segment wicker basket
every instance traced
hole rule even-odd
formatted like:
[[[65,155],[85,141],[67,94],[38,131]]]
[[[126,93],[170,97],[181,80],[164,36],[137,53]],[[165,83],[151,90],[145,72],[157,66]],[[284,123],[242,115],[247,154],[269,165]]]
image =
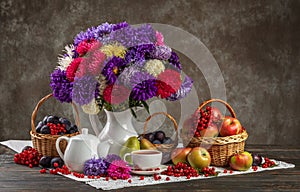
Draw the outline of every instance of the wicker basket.
[[[248,133],[244,130],[242,133],[235,135],[223,137],[192,137],[192,139],[185,137],[185,135],[181,134],[184,146],[191,147],[197,147],[202,146],[200,147],[208,148],[207,149],[211,156],[211,165],[224,167],[228,165],[230,157],[233,155],[244,151],[245,141],[248,137]],[[219,102],[224,104],[230,112],[232,116],[232,117],[236,118],[236,115],[234,111],[230,105],[224,101],[219,99],[211,99],[209,100],[204,102],[199,106],[197,110],[199,111],[201,109],[206,105],[212,102]]]
[[[34,147],[38,152],[44,156],[47,156],[56,157],[60,155],[57,153],[56,146],[55,146],[57,138],[61,136],[60,135],[42,134],[36,132],[35,121],[37,114],[38,110],[43,103],[47,100],[53,96],[53,94],[49,94],[41,99],[36,106],[32,114],[31,121],[31,129],[30,133],[32,142]],[[73,106],[76,112],[76,117],[75,122],[76,120],[76,125],[79,127],[80,124],[79,119],[78,111],[76,106],[72,103]],[[60,147],[63,153],[66,147],[67,143],[65,140],[60,142]],[[78,132],[71,134],[66,134],[63,136],[71,137],[80,133]]]
[[[168,153],[170,152],[177,147],[178,143],[178,126],[176,121],[170,114],[163,112],[156,112],[158,113],[154,113],[146,119],[144,126],[144,133],[141,135],[145,135],[147,132],[147,127],[148,123],[152,117],[159,115],[164,115],[170,119],[173,123],[176,134],[173,143],[169,144],[154,144],[156,148],[160,151],[165,152],[163,153]]]

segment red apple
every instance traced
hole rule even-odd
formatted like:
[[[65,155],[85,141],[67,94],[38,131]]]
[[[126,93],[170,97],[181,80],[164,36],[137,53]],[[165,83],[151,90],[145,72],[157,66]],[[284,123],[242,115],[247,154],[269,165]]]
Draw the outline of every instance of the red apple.
[[[196,147],[191,150],[192,151],[188,154],[187,158],[190,165],[195,168],[201,168],[208,167],[210,165],[211,161],[211,157],[209,153],[205,148],[200,147]]]
[[[230,159],[229,164],[232,169],[240,171],[245,171],[249,169],[252,165],[253,161],[252,155],[248,152],[244,151],[246,152],[241,152],[243,153],[233,155]]]
[[[213,122],[218,122],[222,120],[223,116],[219,109],[215,107],[211,107],[211,112],[210,110],[211,115],[210,116],[210,120]]]
[[[180,162],[185,163],[187,163],[187,156],[190,152],[193,149],[191,148],[177,148],[173,150],[171,154],[171,158],[174,165],[175,163],[175,165]]]
[[[235,135],[239,133],[242,129],[242,127],[238,119],[232,117],[226,116],[223,121],[220,132],[220,135],[224,137],[227,136]]]
[[[207,128],[200,131],[201,138],[202,137],[217,137],[219,135],[219,131],[217,126],[216,125],[211,123],[212,124],[209,124]]]

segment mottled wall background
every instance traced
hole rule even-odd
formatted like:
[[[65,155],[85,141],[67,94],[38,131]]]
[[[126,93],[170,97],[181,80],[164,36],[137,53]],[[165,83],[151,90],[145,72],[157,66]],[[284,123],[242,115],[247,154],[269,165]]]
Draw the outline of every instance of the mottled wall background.
[[[123,1],[111,0],[86,1],[72,0],[25,0],[21,1],[13,0],[0,0],[0,7],[0,93],[0,140],[13,139],[29,139],[30,119],[33,108],[40,98],[51,92],[49,85],[49,75],[56,65],[58,55],[66,44],[71,43],[74,36],[80,31],[107,21],[113,23],[120,22],[124,20],[132,24],[147,23],[162,23],[179,27],[199,38],[209,49],[218,63],[224,77],[226,88],[227,100],[233,107],[243,125],[248,129],[250,136],[247,143],[256,144],[299,145],[300,126],[299,122],[300,108],[299,86],[300,62],[300,1],[294,0],[277,0],[259,1],[251,0],[205,1],[191,0],[181,1],[163,0],[159,1],[147,0],[127,0]],[[201,101],[210,97],[205,81],[193,65],[184,67],[184,71],[196,80],[195,85]],[[73,115],[68,105],[61,105],[56,101],[48,101],[39,112],[40,117],[49,112],[67,116]],[[188,59],[182,56],[182,61],[188,63]]]

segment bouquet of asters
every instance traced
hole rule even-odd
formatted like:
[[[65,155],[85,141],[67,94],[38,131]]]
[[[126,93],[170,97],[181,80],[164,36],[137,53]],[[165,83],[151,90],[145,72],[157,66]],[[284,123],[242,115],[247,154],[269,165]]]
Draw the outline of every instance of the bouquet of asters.
[[[132,26],[125,22],[115,24],[104,23],[96,27],[92,27],[81,33],[75,36],[73,44],[66,46],[63,54],[58,57],[58,65],[51,74],[51,80],[50,84],[55,98],[62,102],[73,102],[80,106],[86,114],[97,114],[100,110],[105,109],[111,111],[122,111],[126,109],[139,106],[148,109],[147,100],[156,97],[172,101],[178,100],[185,97],[191,90],[193,82],[191,78],[185,76],[181,73],[182,67],[177,54],[169,47],[165,45],[163,35],[157,31],[149,24],[140,25],[139,27]]]

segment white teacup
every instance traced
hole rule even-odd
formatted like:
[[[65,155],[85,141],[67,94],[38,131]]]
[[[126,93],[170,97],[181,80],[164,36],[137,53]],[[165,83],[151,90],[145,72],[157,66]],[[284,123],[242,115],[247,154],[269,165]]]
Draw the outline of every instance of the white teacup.
[[[162,153],[161,151],[153,150],[139,150],[137,151],[132,151],[131,153],[127,153],[124,155],[124,159],[126,162],[126,158],[127,156],[131,156],[131,157],[134,167],[137,167],[143,170],[148,169],[159,167],[161,164],[162,157]]]

